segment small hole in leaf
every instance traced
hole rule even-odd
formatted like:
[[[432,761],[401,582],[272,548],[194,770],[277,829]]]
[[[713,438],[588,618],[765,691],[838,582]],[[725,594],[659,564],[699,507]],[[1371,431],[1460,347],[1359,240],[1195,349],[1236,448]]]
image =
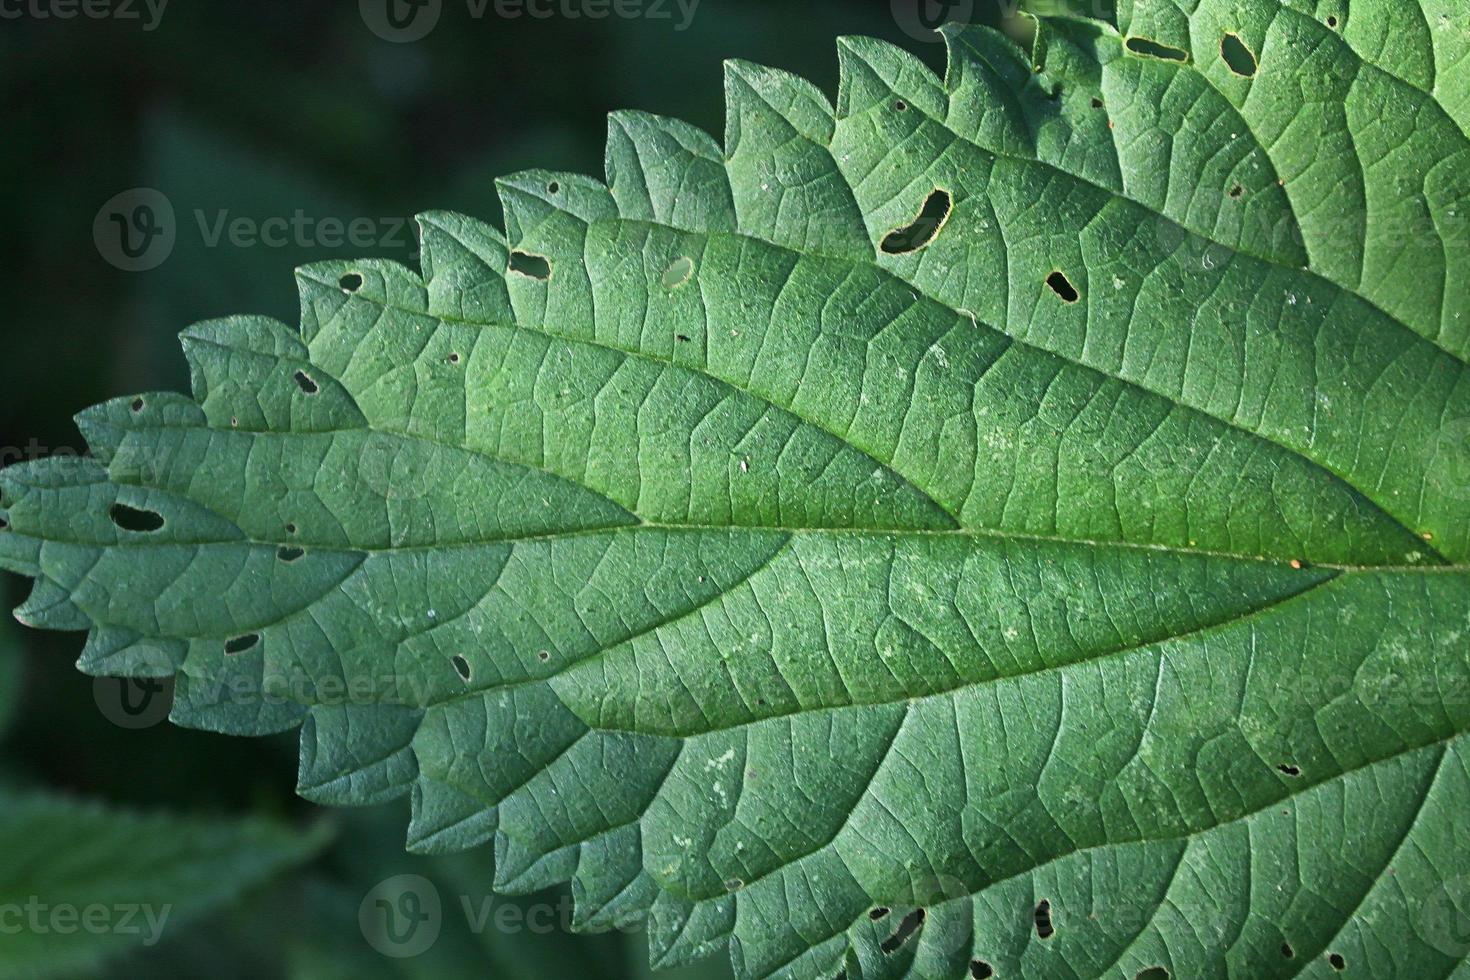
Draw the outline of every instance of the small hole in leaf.
[[[977,959],[971,962],[970,967],[970,971],[971,977],[975,980],[986,980],[994,976],[994,969],[988,962]]]
[[[668,266],[662,275],[662,284],[667,289],[674,289],[686,283],[692,276],[695,270],[695,263],[690,257],[679,257]]]
[[[239,655],[254,649],[260,642],[260,636],[256,634],[247,634],[227,641],[224,646],[224,652],[228,655]]]
[[[10,526],[8,520],[4,517],[0,515],[0,531],[8,530]]]
[[[1338,18],[1334,16],[1329,16],[1326,21],[1327,26],[1332,29],[1336,29],[1339,23]]]
[[[538,660],[544,663],[550,661],[551,657],[551,653],[544,650],[537,653]]]
[[[470,666],[467,660],[463,656],[457,655],[452,658],[452,662],[455,669],[464,681],[469,682],[472,676]]]
[[[359,274],[354,272],[345,274],[339,279],[339,286],[344,292],[351,293],[355,292],[362,287],[364,282],[363,277]]]
[[[880,906],[870,910],[869,915],[870,919],[874,921],[879,921],[888,916],[891,911],[889,908]]]
[[[283,546],[278,549],[278,559],[284,563],[290,564],[298,561],[305,556],[305,550],[299,547]]]
[[[448,357],[448,363],[456,365],[461,362],[461,355],[458,353],[451,353]]]
[[[561,187],[558,181],[551,181],[547,188],[549,193],[555,194],[560,193]]]
[[[1104,108],[1104,103],[1102,99],[1098,97],[1093,97],[1091,100],[1091,104],[1094,109],[1100,109]]]
[[[1143,56],[1163,60],[1181,63],[1186,63],[1189,59],[1188,53],[1181,49],[1166,45],[1149,38],[1141,37],[1130,37],[1126,42],[1126,46],[1130,51]]]
[[[688,335],[682,334],[676,334],[675,336],[677,341],[681,343],[688,343],[692,340]]]
[[[1244,187],[1238,184],[1233,186],[1229,192],[1229,196],[1233,199],[1238,199],[1242,197],[1244,193]]]
[[[309,396],[318,394],[321,390],[319,385],[308,375],[303,371],[298,370],[294,376],[296,383],[303,393]]]
[[[141,413],[146,406],[145,400],[143,398],[139,397],[132,402],[131,409],[134,413]]]
[[[902,112],[907,111],[908,105],[906,101],[900,99],[895,102],[894,107],[897,111]]]
[[[881,944],[880,949],[886,955],[890,955],[901,948],[922,930],[926,917],[925,909],[918,909],[909,914],[903,919],[895,932]]]
[[[138,533],[151,533],[162,529],[165,525],[164,518],[159,513],[139,509],[117,502],[111,508],[109,514],[113,523],[122,530]]]
[[[1259,65],[1256,56],[1237,34],[1227,33],[1221,39],[1221,56],[1231,71],[1238,76],[1249,78],[1255,76]]]
[[[1048,939],[1056,933],[1052,922],[1050,902],[1044,899],[1036,906],[1034,914],[1035,927],[1038,938],[1044,940]]]
[[[1289,764],[1282,764],[1277,767],[1280,772],[1291,777],[1297,777],[1301,775],[1301,769],[1297,766]]]
[[[1167,969],[1161,966],[1154,966],[1140,971],[1135,974],[1135,980],[1169,980],[1171,975]]]
[[[1065,274],[1059,271],[1054,271],[1048,276],[1046,283],[1053,292],[1066,303],[1070,304],[1075,303],[1081,298],[1078,291]]]
[[[880,246],[885,254],[896,255],[912,253],[932,243],[944,226],[952,210],[952,197],[947,191],[936,189],[926,200],[919,215],[911,225],[895,230],[886,236]]]
[[[294,523],[288,523],[285,527],[286,532],[290,535],[296,535],[298,532],[298,526]]]
[[[1328,961],[1332,968],[1337,971],[1341,971],[1345,970],[1347,964],[1343,956],[1337,952],[1333,952],[1328,954]]]
[[[510,256],[510,270],[518,274],[541,281],[547,281],[552,273],[549,261],[544,257],[520,251],[513,251]]]
[[[1294,958],[1295,954],[1294,948],[1292,946],[1289,942],[1283,942],[1280,948],[1280,951],[1283,958],[1290,959]]]

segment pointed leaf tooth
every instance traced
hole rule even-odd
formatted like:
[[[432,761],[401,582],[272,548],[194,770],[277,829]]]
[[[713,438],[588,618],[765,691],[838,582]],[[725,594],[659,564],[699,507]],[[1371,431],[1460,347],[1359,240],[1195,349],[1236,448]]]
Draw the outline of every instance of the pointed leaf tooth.
[[[533,248],[568,226],[568,218],[584,225],[618,216],[616,205],[606,185],[588,175],[540,170],[529,170],[498,179],[496,185],[505,214],[507,240],[513,248]]]
[[[25,602],[14,611],[15,619],[30,628],[60,631],[85,631],[92,625],[92,621],[72,600],[72,592],[48,578],[43,576],[35,579],[31,592]]]
[[[298,795],[322,806],[369,806],[385,803],[408,794],[419,772],[411,745],[425,713],[419,708],[348,701],[314,705],[302,725],[299,747]]]
[[[838,117],[852,115],[852,106],[866,107],[880,101],[891,103],[897,100],[937,120],[945,120],[949,111],[949,98],[944,85],[930,68],[911,53],[887,42],[860,36],[845,36],[838,39],[840,78]]]
[[[421,230],[422,250],[421,262],[429,294],[429,310],[436,315],[479,323],[514,323],[514,315],[505,280],[509,257],[509,248],[501,231],[490,225],[453,212],[440,211],[421,214],[418,219]]]
[[[82,673],[96,677],[142,678],[164,679],[173,677],[182,666],[187,655],[188,645],[185,641],[144,636],[133,630],[107,625],[97,625],[90,632],[77,666]]]
[[[688,123],[646,113],[626,111],[610,113],[605,163],[609,186],[624,219],[656,222],[683,230],[699,232],[735,231],[737,221],[722,149],[713,137]]]
[[[452,854],[487,845],[493,841],[498,826],[496,808],[428,776],[421,771],[412,788],[412,815],[407,834],[407,849],[412,853],[424,855]]]

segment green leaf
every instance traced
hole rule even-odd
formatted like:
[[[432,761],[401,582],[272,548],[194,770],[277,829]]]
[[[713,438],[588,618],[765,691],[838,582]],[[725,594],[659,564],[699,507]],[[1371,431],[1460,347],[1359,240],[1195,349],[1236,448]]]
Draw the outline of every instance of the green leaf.
[[[506,232],[453,213],[422,216],[422,273],[385,261],[331,262],[300,271],[301,331],[257,317],[208,322],[184,334],[194,394],[128,397],[80,416],[95,456],[5,470],[0,563],[38,581],[20,617],[38,627],[92,630],[83,669],[177,677],[176,722],[250,736],[302,725],[301,792],[332,805],[412,796],[411,849],[441,853],[494,842],[497,888],[525,892],[570,879],[587,929],[647,917],[654,963],[673,966],[728,949],[740,977],[1317,975],[1438,976],[1466,969],[1470,697],[1470,30],[1448,0],[1403,5],[1204,0],[1196,4],[1121,4],[1116,22],[1042,21],[1032,54],[986,29],[946,28],[951,67],[943,82],[902,50],[845,38],[837,107],[805,81],[748,63],[729,65],[725,146],[685,124],[632,112],[611,117],[605,184],[576,174],[530,172],[501,181]]]
[[[230,903],[244,892],[313,856],[326,841],[322,830],[302,832],[261,822],[231,822],[139,815],[54,797],[8,791],[0,793],[0,942],[0,973],[15,978],[73,976],[127,950],[151,947],[179,930],[189,920]]]

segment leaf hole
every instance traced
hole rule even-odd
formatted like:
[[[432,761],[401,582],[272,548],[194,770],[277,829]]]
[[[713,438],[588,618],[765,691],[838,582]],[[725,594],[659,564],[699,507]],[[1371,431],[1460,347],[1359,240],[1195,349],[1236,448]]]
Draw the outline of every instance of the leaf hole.
[[[1282,773],[1290,777],[1299,777],[1303,771],[1297,766],[1290,764],[1280,764],[1277,768]]]
[[[295,382],[304,394],[311,396],[319,394],[321,389],[317,382],[308,375],[304,371],[298,370],[294,375]]]
[[[558,194],[561,189],[560,183],[554,180],[548,183],[547,189],[550,194]]]
[[[1093,97],[1091,100],[1091,104],[1094,109],[1104,109],[1104,101],[1098,97]]]
[[[909,107],[907,101],[900,99],[894,103],[894,108],[901,113],[907,111]]]
[[[872,909],[869,913],[869,918],[873,921],[880,921],[890,915],[891,911],[888,907],[879,906]]]
[[[136,533],[152,533],[161,530],[165,525],[164,517],[156,512],[134,508],[122,503],[114,503],[109,512],[110,518],[115,525],[123,530]]]
[[[692,277],[695,270],[695,263],[690,257],[678,257],[663,272],[661,282],[666,289],[675,289],[687,282]]]
[[[286,532],[290,535],[296,535],[298,532],[298,526],[294,523],[289,523],[285,525]]]
[[[339,280],[339,286],[345,293],[353,293],[360,289],[364,283],[363,277],[358,273],[354,272],[350,272],[343,275]]]
[[[1326,21],[1326,25],[1331,29],[1336,29],[1339,24],[1338,18],[1334,16],[1329,16]]]
[[[936,189],[926,200],[918,216],[912,224],[892,231],[883,240],[880,247],[884,253],[892,255],[909,254],[925,247],[933,242],[943,228],[952,211],[952,197],[946,190]]]
[[[278,549],[278,558],[281,562],[289,564],[295,563],[305,556],[305,550],[299,547],[287,546],[283,546]]]
[[[1233,33],[1226,33],[1221,40],[1221,55],[1231,72],[1241,77],[1250,78],[1256,75],[1258,68],[1257,57],[1238,35]]]
[[[135,414],[140,413],[146,408],[146,401],[140,397],[134,400],[131,404],[131,409]]]
[[[4,531],[9,529],[10,525],[8,519],[0,515],[0,531]]]
[[[881,944],[880,949],[883,954],[890,955],[901,948],[918,934],[923,928],[926,917],[926,911],[921,908],[910,913],[901,921],[899,926],[891,936]]]
[[[1291,959],[1295,957],[1295,951],[1292,945],[1288,942],[1283,942],[1280,949],[1281,955],[1286,959]]]
[[[1346,969],[1346,962],[1343,956],[1337,952],[1333,952],[1328,955],[1329,965],[1335,970],[1340,972]]]
[[[471,668],[467,660],[463,656],[457,655],[452,658],[453,666],[459,675],[465,682],[469,682],[472,677],[472,673]]]
[[[1055,934],[1055,930],[1052,919],[1050,902],[1043,898],[1036,907],[1034,914],[1035,930],[1039,939],[1046,940],[1050,938]]]
[[[1233,199],[1240,199],[1244,194],[1244,189],[1242,185],[1236,184],[1231,189],[1229,192],[1229,196]]]
[[[224,654],[233,656],[243,654],[255,648],[261,641],[260,635],[251,633],[228,640],[224,646]]]
[[[543,650],[543,651],[538,652],[537,656],[539,661],[543,663],[549,662],[551,659],[551,653],[548,651]]]
[[[976,980],[986,980],[994,976],[994,968],[987,962],[983,960],[977,959],[970,962],[970,976]]]
[[[551,272],[550,261],[544,257],[520,251],[513,251],[510,256],[510,271],[543,282],[549,280]]]
[[[1125,45],[1130,51],[1141,56],[1179,63],[1187,63],[1189,59],[1188,53],[1181,49],[1166,45],[1149,38],[1136,36],[1128,38]]]
[[[1153,966],[1140,971],[1135,974],[1135,980],[1169,980],[1171,974],[1167,969],[1161,966]]]
[[[1078,302],[1080,294],[1067,276],[1060,271],[1054,271],[1046,278],[1046,284],[1060,298],[1066,303],[1071,304]]]

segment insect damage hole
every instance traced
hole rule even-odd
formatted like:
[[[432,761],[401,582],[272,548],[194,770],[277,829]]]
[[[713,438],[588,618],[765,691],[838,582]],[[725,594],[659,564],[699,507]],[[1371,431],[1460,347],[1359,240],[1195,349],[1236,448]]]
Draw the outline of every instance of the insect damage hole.
[[[1230,71],[1240,77],[1251,78],[1257,74],[1258,62],[1256,56],[1238,35],[1233,33],[1226,33],[1222,38],[1220,48],[1222,57]]]
[[[970,976],[976,980],[987,980],[994,976],[994,968],[987,962],[983,960],[977,959],[970,962]]]
[[[1053,271],[1046,279],[1047,286],[1060,298],[1067,304],[1077,303],[1080,298],[1080,294],[1067,276],[1060,271]]]
[[[319,394],[321,389],[319,385],[316,381],[303,371],[297,370],[293,376],[297,385],[304,394],[311,396]]]
[[[1146,57],[1180,63],[1187,63],[1190,59],[1188,53],[1181,49],[1166,45],[1149,38],[1136,36],[1128,38],[1125,44],[1126,48],[1136,54]]]
[[[1285,775],[1291,777],[1299,777],[1303,771],[1298,766],[1284,763],[1277,766],[1278,770]]]
[[[1167,969],[1161,966],[1154,966],[1142,970],[1135,974],[1135,980],[1170,980],[1171,975]]]
[[[1286,959],[1291,959],[1295,957],[1295,951],[1292,945],[1288,942],[1283,942],[1280,948],[1281,955]]]
[[[122,530],[137,533],[152,533],[160,530],[166,525],[163,516],[155,512],[136,508],[120,503],[116,503],[110,508],[109,515],[113,523]]]
[[[872,909],[869,913],[869,918],[873,921],[879,921],[887,917],[891,911],[888,907],[879,906]]]
[[[343,275],[339,280],[339,288],[346,293],[353,293],[360,289],[365,282],[361,274],[354,272],[350,272]]]
[[[469,682],[472,677],[472,673],[471,668],[467,660],[463,656],[457,655],[452,658],[452,664],[459,675],[465,682]]]
[[[146,401],[141,397],[137,397],[131,404],[131,411],[136,414],[143,412],[146,406]]]
[[[513,251],[510,256],[509,268],[511,272],[543,282],[549,280],[551,273],[551,266],[548,258],[521,251]]]
[[[228,640],[224,646],[224,654],[233,656],[245,653],[255,648],[260,642],[261,637],[257,634],[247,634]]]
[[[1346,962],[1343,956],[1337,952],[1333,952],[1328,954],[1328,962],[1333,969],[1340,972],[1346,969]]]
[[[880,945],[880,949],[883,954],[890,955],[900,949],[921,931],[926,919],[926,911],[922,908],[914,911],[905,916],[894,933]]]
[[[292,564],[298,561],[305,556],[305,550],[299,547],[287,546],[283,546],[278,549],[278,560],[286,564]]]
[[[1035,930],[1039,939],[1046,940],[1052,937],[1056,932],[1052,919],[1050,901],[1043,898],[1036,907],[1034,914]]]
[[[678,257],[665,270],[662,275],[661,280],[664,287],[671,290],[677,288],[690,280],[695,270],[695,262],[690,257]]]
[[[880,247],[884,253],[892,255],[909,254],[925,247],[933,242],[943,228],[951,213],[953,204],[951,195],[943,189],[935,189],[926,200],[917,218],[909,225],[890,232],[883,240]]]

